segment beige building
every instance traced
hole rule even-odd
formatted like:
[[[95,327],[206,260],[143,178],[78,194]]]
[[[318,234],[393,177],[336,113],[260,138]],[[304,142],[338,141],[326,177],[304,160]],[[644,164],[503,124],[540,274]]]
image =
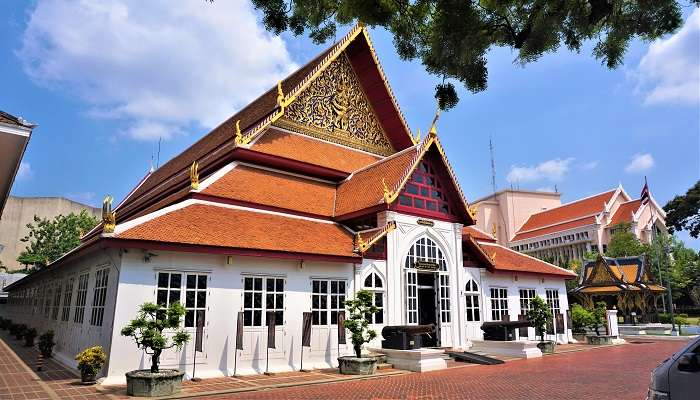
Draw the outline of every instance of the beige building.
[[[28,234],[29,230],[25,225],[32,223],[35,215],[41,218],[51,219],[61,214],[66,215],[72,212],[76,214],[84,210],[98,218],[101,218],[101,210],[93,207],[60,197],[18,197],[10,196],[7,201],[0,224],[0,262],[10,270],[18,269],[23,267],[15,260],[26,247],[26,243],[19,240]]]
[[[541,258],[550,258],[558,262],[575,259],[583,259],[585,254],[590,251],[605,252],[611,236],[621,223],[629,223],[634,234],[643,242],[648,243],[660,231],[666,232],[665,221],[665,213],[651,195],[643,204],[641,199],[632,199],[622,187],[621,185],[614,189],[565,204],[561,204],[559,193],[512,190],[503,190],[473,202],[478,206],[477,217],[477,226],[497,237],[499,243],[521,252]]]

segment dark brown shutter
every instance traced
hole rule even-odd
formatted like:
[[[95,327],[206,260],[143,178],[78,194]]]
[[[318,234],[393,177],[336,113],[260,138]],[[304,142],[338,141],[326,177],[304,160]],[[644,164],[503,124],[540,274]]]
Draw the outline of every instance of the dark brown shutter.
[[[310,347],[311,336],[312,314],[311,312],[303,312],[303,321],[302,342],[302,346]]]
[[[244,318],[244,314],[241,310],[241,312],[238,312],[237,319],[236,343],[236,349],[239,350],[243,350],[243,338]]]
[[[276,348],[275,343],[275,330],[276,326],[275,311],[266,311],[267,334],[267,348]]]
[[[565,333],[564,328],[564,315],[560,313],[557,313],[555,317],[556,317],[556,332],[559,334],[563,334]]]
[[[199,352],[203,352],[203,327],[204,323],[203,318],[198,318],[197,321],[197,325],[195,335],[195,351]]]
[[[527,338],[528,336],[528,327],[521,327],[520,329],[519,327],[519,332],[520,338]],[[519,314],[518,317],[518,321],[526,321],[528,320],[526,315]]]
[[[338,343],[341,344],[345,344],[347,343],[346,338],[346,331],[344,326],[345,320],[345,311],[339,311],[338,314]]]

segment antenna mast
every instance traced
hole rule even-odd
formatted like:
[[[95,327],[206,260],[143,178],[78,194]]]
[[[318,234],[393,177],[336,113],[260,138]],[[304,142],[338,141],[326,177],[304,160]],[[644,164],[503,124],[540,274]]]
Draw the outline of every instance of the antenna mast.
[[[492,189],[493,193],[496,193],[496,170],[495,166],[494,149],[491,137],[489,139],[489,146],[491,162],[491,181]]]

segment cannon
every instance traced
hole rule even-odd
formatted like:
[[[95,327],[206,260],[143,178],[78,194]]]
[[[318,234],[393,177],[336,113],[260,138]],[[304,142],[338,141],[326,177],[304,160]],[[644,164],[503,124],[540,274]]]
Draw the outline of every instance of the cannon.
[[[411,350],[421,348],[423,341],[423,335],[426,335],[431,338],[434,338],[436,333],[436,328],[434,324],[430,324],[428,325],[413,325],[385,326],[382,330],[382,335],[384,339],[382,342],[382,348],[405,350]]]
[[[484,340],[503,341],[510,341],[515,340],[515,329],[531,326],[528,321],[493,321],[491,322],[484,322],[481,327],[484,332]]]

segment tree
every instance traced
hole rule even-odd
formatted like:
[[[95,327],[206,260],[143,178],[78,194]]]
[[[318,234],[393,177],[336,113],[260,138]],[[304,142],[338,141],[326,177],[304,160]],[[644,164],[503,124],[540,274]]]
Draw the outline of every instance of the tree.
[[[602,301],[596,303],[594,309],[590,311],[591,317],[588,321],[587,328],[594,330],[597,336],[601,336],[599,330],[605,323],[607,304]]]
[[[572,329],[573,333],[585,333],[585,328],[589,326],[593,325],[593,313],[582,306],[578,304],[573,304],[571,308]]]
[[[67,215],[59,215],[51,220],[34,215],[34,222],[26,225],[30,230],[29,234],[20,240],[28,243],[26,249],[22,251],[17,259],[19,263],[36,268],[42,268],[52,262],[79,245],[81,236],[97,225],[98,221],[95,217],[83,210],[79,214],[71,213]]]
[[[159,372],[159,362],[160,356],[164,350],[174,347],[179,350],[190,340],[190,335],[181,328],[181,321],[186,312],[185,308],[178,302],[173,303],[166,310],[156,304],[147,302],[141,305],[136,319],[130,321],[128,325],[122,328],[121,335],[133,338],[139,348],[143,349],[147,354],[151,355],[151,366],[150,370],[153,374]],[[170,341],[163,335],[164,329],[177,329]]]
[[[615,258],[629,256],[636,256],[643,255],[646,249],[632,231],[630,223],[624,223],[614,226],[615,232],[611,237],[607,247],[606,256]]]
[[[530,310],[527,311],[527,318],[528,320],[536,330],[536,335],[540,336],[542,342],[544,342],[544,337],[546,330],[546,325],[552,318],[552,314],[550,309],[546,302],[539,296],[535,296],[530,303]]]
[[[345,305],[349,312],[349,316],[345,321],[344,327],[351,332],[351,338],[356,357],[361,358],[361,346],[375,338],[377,335],[376,331],[369,329],[369,318],[366,317],[375,313],[379,310],[373,303],[374,298],[373,293],[367,290],[361,290],[356,293],[355,299],[345,300]]]
[[[546,53],[553,52],[563,46],[578,53],[585,41],[594,40],[593,56],[611,69],[621,65],[630,41],[636,37],[649,42],[675,30],[682,25],[681,3],[677,0],[629,1],[586,0],[580,1],[545,0],[421,0],[373,1],[325,0],[253,0],[253,5],[262,12],[265,27],[276,34],[289,30],[297,36],[307,31],[314,42],[320,44],[336,36],[337,24],[346,25],[357,21],[387,29],[393,36],[395,48],[403,60],[420,59],[428,72],[443,79],[436,87],[436,95],[441,109],[453,108],[459,100],[454,86],[448,79],[459,80],[469,91],[477,93],[487,88],[487,54],[493,47],[506,47],[517,52],[516,61],[523,65],[537,60]],[[691,0],[695,5],[700,5],[700,0]]]
[[[670,233],[676,231],[687,230],[693,238],[697,238],[700,234],[700,180],[695,185],[688,190],[685,195],[680,196],[676,196],[663,207],[666,212],[666,223]]]

